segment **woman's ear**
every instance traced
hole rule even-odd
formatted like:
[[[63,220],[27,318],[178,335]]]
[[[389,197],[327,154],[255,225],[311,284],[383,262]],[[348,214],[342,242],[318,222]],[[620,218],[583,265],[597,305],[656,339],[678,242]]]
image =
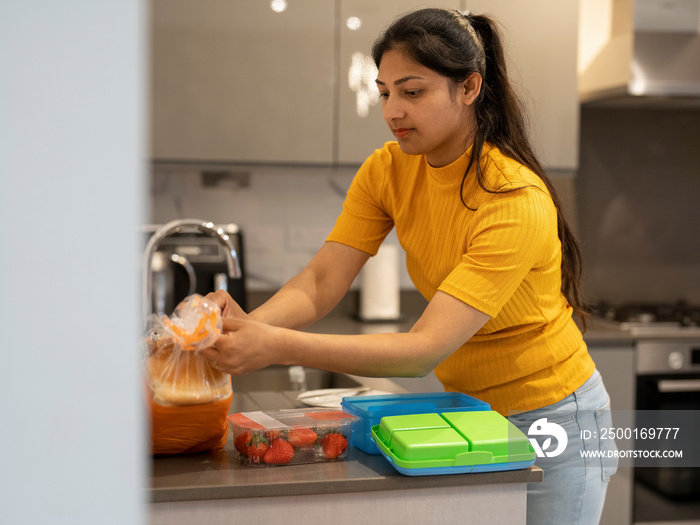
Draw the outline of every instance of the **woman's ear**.
[[[465,105],[472,105],[480,93],[481,88],[482,84],[482,76],[478,73],[474,72],[469,75],[463,84],[464,91],[463,98]]]

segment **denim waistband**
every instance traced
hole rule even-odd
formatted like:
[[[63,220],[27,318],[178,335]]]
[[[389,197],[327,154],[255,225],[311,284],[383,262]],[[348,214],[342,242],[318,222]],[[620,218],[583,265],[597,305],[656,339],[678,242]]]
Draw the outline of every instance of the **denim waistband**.
[[[600,373],[596,368],[594,370],[590,377],[578,388],[573,392],[580,395],[596,387],[602,381],[602,377]]]

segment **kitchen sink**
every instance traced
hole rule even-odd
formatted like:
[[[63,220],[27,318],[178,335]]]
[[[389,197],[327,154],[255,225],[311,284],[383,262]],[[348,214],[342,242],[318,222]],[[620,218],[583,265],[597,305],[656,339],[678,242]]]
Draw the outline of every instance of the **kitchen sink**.
[[[292,383],[289,371],[290,367],[274,365],[263,369],[240,376],[232,377],[232,387],[234,392],[252,392],[271,391],[278,392],[295,390],[297,386]],[[310,368],[304,368],[307,390],[311,390],[331,388],[348,388],[360,386],[360,383],[347,375],[328,371]]]

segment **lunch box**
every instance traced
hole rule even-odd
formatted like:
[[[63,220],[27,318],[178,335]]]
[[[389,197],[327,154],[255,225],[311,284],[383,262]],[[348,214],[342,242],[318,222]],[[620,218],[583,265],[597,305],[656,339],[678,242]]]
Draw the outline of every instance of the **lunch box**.
[[[358,396],[342,398],[341,405],[343,411],[357,417],[352,426],[351,444],[366,453],[371,454],[380,454],[380,450],[372,439],[372,427],[380,424],[381,419],[386,416],[434,413],[442,413],[472,411],[490,411],[490,404],[465,394],[454,392],[440,392],[438,393],[406,394],[399,394],[372,396]]]
[[[396,470],[405,475],[413,476],[514,470],[527,468],[535,463],[536,454],[526,435],[508,420],[495,411],[472,410],[465,412],[451,412],[403,415],[382,417],[380,424],[372,426],[371,436],[382,454]]]

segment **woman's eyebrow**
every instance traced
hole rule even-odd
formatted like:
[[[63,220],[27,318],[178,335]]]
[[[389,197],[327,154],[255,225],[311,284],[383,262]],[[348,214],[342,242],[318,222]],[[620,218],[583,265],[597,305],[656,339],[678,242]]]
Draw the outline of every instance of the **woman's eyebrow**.
[[[392,84],[397,85],[399,85],[409,80],[417,79],[422,80],[424,80],[424,78],[419,76],[407,76],[401,78],[397,80]],[[386,84],[382,81],[376,78],[375,82],[379,85],[385,86]]]

